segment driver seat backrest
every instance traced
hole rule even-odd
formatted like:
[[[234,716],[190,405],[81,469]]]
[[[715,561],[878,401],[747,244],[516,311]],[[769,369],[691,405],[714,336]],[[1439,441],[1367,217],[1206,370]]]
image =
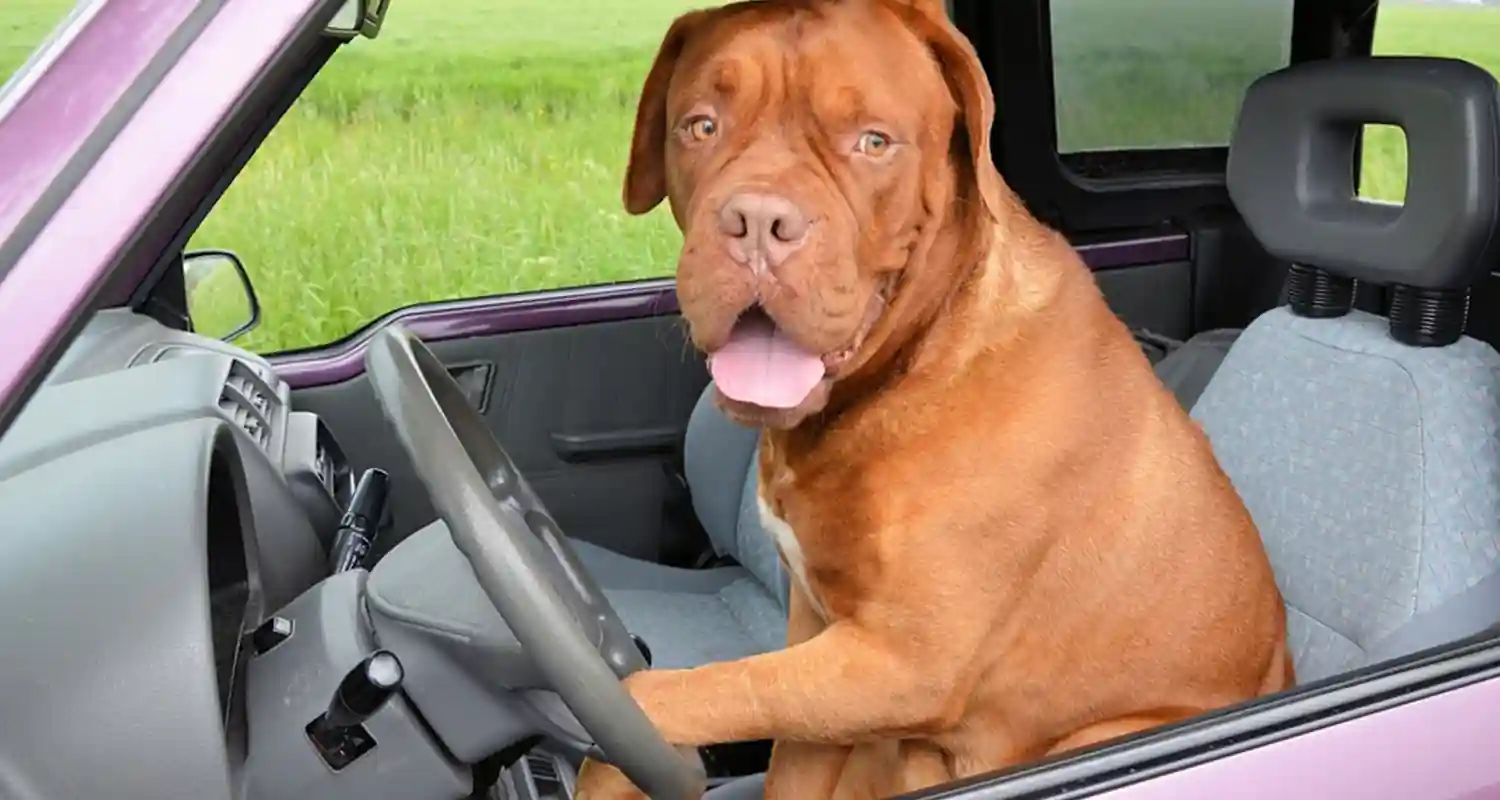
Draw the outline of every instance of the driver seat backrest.
[[[789,584],[773,539],[761,526],[758,499],[758,430],[736,424],[713,405],[714,392],[711,384],[701,395],[690,417],[684,443],[684,466],[695,512],[716,553],[734,559],[775,596],[783,612],[787,608]]]
[[[1291,263],[1288,304],[1263,314],[1242,333],[1192,410],[1260,530],[1286,604],[1289,642],[1300,682],[1311,681],[1462,638],[1500,621],[1500,355],[1486,343],[1461,335],[1469,289],[1485,276],[1493,262],[1500,189],[1500,96],[1493,78],[1471,64],[1445,59],[1402,57],[1313,62],[1261,77],[1247,92],[1229,152],[1229,193],[1250,229],[1272,255]],[[1402,207],[1355,198],[1351,165],[1361,122],[1398,123],[1408,138],[1410,180]],[[1357,280],[1392,287],[1392,319],[1349,309]]]

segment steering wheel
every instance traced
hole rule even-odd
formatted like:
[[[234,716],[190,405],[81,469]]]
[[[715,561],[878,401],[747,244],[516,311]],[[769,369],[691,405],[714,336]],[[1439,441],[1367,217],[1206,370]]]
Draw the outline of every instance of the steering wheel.
[[[440,517],[445,521],[455,544],[468,560],[479,583],[537,669],[591,737],[604,759],[616,766],[651,797],[671,800],[701,797],[706,784],[705,770],[696,749],[671,747],[624,688],[620,679],[648,665],[621,621],[545,511],[542,504],[444,366],[423,343],[401,325],[389,325],[373,336],[364,361],[380,407],[411,459]]]

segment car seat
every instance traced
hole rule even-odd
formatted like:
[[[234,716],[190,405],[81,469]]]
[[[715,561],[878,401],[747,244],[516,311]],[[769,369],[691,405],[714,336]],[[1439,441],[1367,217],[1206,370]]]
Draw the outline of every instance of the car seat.
[[[1310,62],[1265,75],[1249,88],[1231,141],[1227,178],[1231,198],[1266,252],[1291,263],[1286,304],[1261,315],[1238,337],[1192,410],[1259,528],[1287,606],[1290,647],[1300,681],[1311,681],[1474,634],[1500,620],[1500,355],[1489,345],[1463,334],[1470,290],[1495,265],[1500,176],[1500,89],[1491,75],[1467,62],[1439,58],[1380,57]],[[1361,123],[1397,123],[1408,136],[1409,176],[1406,202],[1400,207],[1356,198],[1352,170]],[[1356,280],[1390,286],[1393,298],[1389,319],[1351,308]]]
[[[655,668],[689,667],[779,649],[785,645],[788,585],[774,541],[760,527],[756,497],[758,483],[756,465],[758,431],[732,423],[712,402],[712,385],[701,395],[691,415],[684,443],[684,467],[694,510],[716,553],[733,560],[734,564],[699,570],[671,567],[639,560],[581,541],[572,542],[579,557],[632,632],[643,639],[652,653]]]
[[[1446,59],[1385,57],[1298,65],[1261,78],[1247,92],[1230,149],[1229,191],[1248,225],[1270,254],[1291,262],[1286,304],[1258,317],[1246,330],[1202,333],[1157,364],[1157,373],[1198,420],[1260,529],[1286,602],[1291,649],[1300,681],[1310,681],[1475,634],[1500,622],[1500,353],[1463,333],[1469,291],[1495,264],[1500,213],[1500,89],[1490,75],[1464,62]],[[662,653],[656,665],[677,668],[779,648],[785,625],[786,580],[773,546],[755,517],[755,432],[733,425],[712,406],[710,386],[693,412],[685,448],[695,508],[717,551],[744,565],[697,571],[653,565],[580,543],[581,556],[628,623]],[[1360,122],[1397,122],[1407,131],[1410,178],[1405,206],[1396,208],[1355,198],[1352,164]],[[1392,285],[1395,299],[1389,319],[1352,308],[1356,279]],[[764,775],[753,775],[712,790],[715,799],[762,797]]]

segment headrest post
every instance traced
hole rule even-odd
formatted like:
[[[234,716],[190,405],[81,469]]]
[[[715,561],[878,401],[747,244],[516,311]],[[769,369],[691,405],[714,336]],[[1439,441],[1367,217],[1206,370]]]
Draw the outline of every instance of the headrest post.
[[[1292,264],[1289,269],[1286,282],[1289,309],[1298,316],[1312,318],[1334,318],[1344,316],[1352,310],[1357,283],[1355,279],[1336,275],[1314,267]]]
[[[1458,341],[1465,332],[1470,295],[1470,289],[1441,289],[1423,288],[1404,285],[1393,285],[1389,324],[1390,336],[1400,342],[1415,347],[1443,347]]]

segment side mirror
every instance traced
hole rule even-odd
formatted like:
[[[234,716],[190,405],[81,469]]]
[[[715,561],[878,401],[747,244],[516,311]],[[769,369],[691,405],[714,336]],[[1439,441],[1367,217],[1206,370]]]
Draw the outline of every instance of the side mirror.
[[[200,250],[184,253],[182,263],[187,310],[196,332],[228,342],[238,338],[256,327],[260,323],[261,309],[251,281],[242,262],[235,253],[224,250]]]
[[[389,4],[390,0],[346,0],[326,27],[325,33],[332,37],[347,40],[360,36],[372,39],[378,35]]]

